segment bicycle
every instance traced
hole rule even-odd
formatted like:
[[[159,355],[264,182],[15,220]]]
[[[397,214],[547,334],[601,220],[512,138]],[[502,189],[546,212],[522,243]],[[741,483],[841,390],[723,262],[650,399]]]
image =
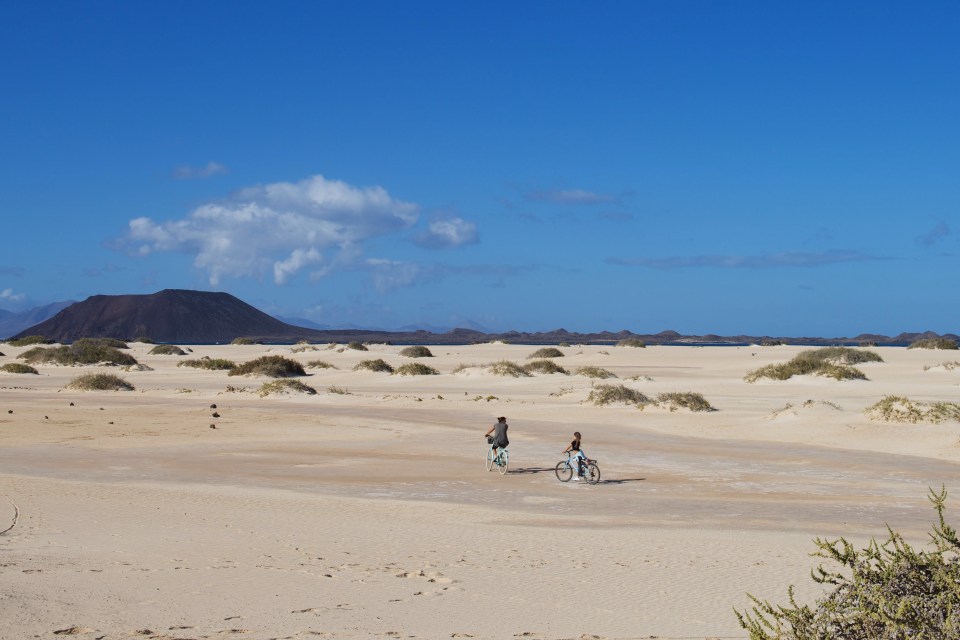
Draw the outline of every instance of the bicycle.
[[[596,460],[590,459],[578,464],[579,469],[577,472],[578,478],[581,477],[589,484],[598,484],[601,475],[598,464]],[[555,468],[556,478],[562,482],[566,482],[570,481],[574,474],[574,463],[569,452],[566,459],[558,462]]]
[[[507,447],[499,447],[496,454],[494,454],[493,438],[488,436],[487,440],[490,445],[488,449],[485,462],[486,470],[491,471],[495,465],[502,476],[507,473],[509,461],[509,453]]]

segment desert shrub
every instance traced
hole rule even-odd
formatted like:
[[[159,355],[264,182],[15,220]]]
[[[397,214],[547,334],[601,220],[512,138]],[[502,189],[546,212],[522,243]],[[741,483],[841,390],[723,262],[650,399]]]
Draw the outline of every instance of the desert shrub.
[[[952,371],[960,367],[960,361],[948,361],[940,363],[939,366],[948,371]],[[925,365],[923,368],[924,371],[928,371],[934,367],[930,365]]]
[[[902,396],[887,396],[864,411],[870,419],[904,423],[939,423],[950,420],[960,421],[960,404],[947,402],[924,402],[914,401]]]
[[[109,364],[123,366],[131,366],[139,363],[132,355],[123,353],[116,348],[107,345],[98,339],[80,339],[69,345],[63,345],[56,347],[35,347],[17,356],[30,364],[56,364],[69,366],[103,364]]]
[[[666,407],[671,411],[681,408],[685,408],[693,412],[707,412],[716,410],[700,393],[690,392],[669,392],[658,394],[657,399],[658,404]]]
[[[493,375],[518,378],[516,377],[530,377],[531,374],[526,371],[520,366],[510,361],[505,360],[501,360],[488,365],[488,368]]]
[[[307,368],[316,369],[337,369],[337,367],[330,363],[322,360],[314,360],[307,363]]]
[[[945,338],[932,338],[930,339],[923,339],[915,341],[908,346],[908,349],[920,348],[927,349],[958,350],[958,344],[956,340]]]
[[[333,385],[328,387],[327,391],[332,394],[343,395],[351,395],[347,389],[337,386]]]
[[[650,399],[641,392],[623,385],[599,384],[593,388],[587,398],[587,401],[599,406],[615,403],[643,405],[649,403]]]
[[[213,359],[207,356],[197,359],[191,359],[178,362],[178,368],[183,366],[208,370],[230,370],[235,368],[236,364],[232,361],[220,358]]]
[[[268,355],[236,366],[227,373],[231,376],[242,375],[260,375],[278,378],[284,378],[307,375],[304,369],[300,363],[283,356],[275,355]]]
[[[110,347],[118,349],[128,349],[130,348],[126,341],[107,337],[101,337],[97,338],[80,338],[72,344],[83,343],[87,343],[103,347]]]
[[[527,359],[542,358],[551,358],[564,357],[564,353],[555,347],[548,347],[539,349],[527,356]]]
[[[772,339],[765,339],[760,341],[760,346],[763,347],[781,346],[785,344],[782,340]]]
[[[644,348],[646,347],[645,343],[641,340],[637,338],[627,338],[620,340],[616,343],[615,347],[623,347]]]
[[[355,365],[353,369],[354,371],[367,370],[378,372],[383,372],[394,373],[394,368],[382,359],[375,359],[373,360],[364,360]]]
[[[246,337],[235,337],[231,342],[232,345],[251,345],[260,344],[260,342],[252,338]]]
[[[138,343],[150,344],[154,344],[154,340],[148,337],[144,336],[139,336],[132,341]]]
[[[34,367],[21,363],[11,362],[0,366],[0,370],[10,373],[19,374],[38,374],[38,371]]]
[[[929,535],[934,548],[927,550],[916,550],[898,533],[888,527],[888,538],[880,544],[874,537],[865,548],[858,551],[844,537],[835,540],[815,539],[817,550],[814,555],[840,566],[835,570],[827,570],[821,565],[811,575],[816,582],[831,589],[817,600],[814,606],[797,604],[792,586],[788,588],[788,605],[775,605],[748,594],[754,605],[749,612],[735,612],[742,627],[748,631],[751,640],[800,640],[845,639],[898,640],[911,638],[956,639],[960,633],[960,541],[955,528],[947,523],[944,515],[947,492],[943,487],[939,493],[931,490],[929,498],[937,513],[937,520]]]
[[[21,338],[8,340],[7,343],[11,345],[11,346],[20,347],[43,344],[51,344],[53,341],[43,336],[37,335],[33,335],[31,336],[26,336]]]
[[[397,375],[438,375],[439,371],[432,367],[419,363],[406,363],[395,369],[394,374]]]
[[[134,386],[116,375],[104,373],[93,373],[79,376],[73,379],[65,388],[83,391],[107,391],[134,390]]]
[[[568,372],[553,361],[548,359],[538,359],[524,365],[523,369],[529,373],[563,374],[567,376]]]
[[[876,347],[878,346],[876,342],[868,340],[863,340],[865,341],[860,341],[858,344],[859,347],[866,347],[871,348]]]
[[[616,378],[617,376],[613,373],[600,367],[588,366],[586,367],[577,368],[576,374],[591,378],[602,379]]]
[[[150,355],[186,355],[186,352],[177,345],[167,344],[162,344],[152,347],[148,353]]]
[[[298,353],[318,351],[318,348],[312,345],[306,344],[298,346],[291,348],[291,353]]]
[[[312,395],[317,393],[315,389],[297,380],[291,379],[282,379],[265,383],[258,389],[257,393],[262,397],[269,395],[297,393]]]
[[[365,345],[361,343],[356,341],[352,341],[347,344],[347,348],[360,351],[368,351],[368,349]]]
[[[422,346],[410,346],[400,350],[399,355],[414,358],[429,357],[433,357],[433,355],[429,348]]]
[[[462,371],[480,366],[480,365],[473,363],[459,363],[457,367],[453,369],[452,373],[456,374]]]
[[[849,365],[867,362],[883,362],[882,358],[875,352],[844,347],[826,347],[802,352],[786,363],[768,365],[747,374],[743,380],[751,383],[763,378],[786,380],[796,375],[817,375],[834,378],[838,380],[866,379],[865,373]]]

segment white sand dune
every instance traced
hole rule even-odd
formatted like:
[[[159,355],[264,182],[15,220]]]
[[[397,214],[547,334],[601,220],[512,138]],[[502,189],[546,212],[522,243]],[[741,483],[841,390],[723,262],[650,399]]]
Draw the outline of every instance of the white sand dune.
[[[582,366],[603,367],[619,378],[599,381],[581,375],[539,374],[524,378],[496,377],[483,366],[502,359],[524,364],[537,347],[504,345],[432,346],[433,359],[402,358],[397,346],[371,345],[368,352],[320,346],[314,351],[275,346],[194,346],[187,356],[148,356],[150,345],[132,344],[130,352],[150,370],[118,372],[137,388],[129,392],[63,391],[72,377],[98,368],[39,366],[40,376],[0,373],[0,532],[0,612],[0,638],[204,638],[413,637],[536,638],[745,637],[731,609],[749,607],[747,592],[783,603],[789,583],[803,602],[820,593],[809,577],[813,536],[845,536],[857,543],[885,535],[887,522],[921,545],[934,514],[926,499],[927,488],[944,486],[960,498],[960,424],[901,424],[870,421],[863,410],[889,394],[924,402],[956,400],[960,371],[939,367],[943,353],[878,347],[885,362],[860,365],[870,380],[844,382],[807,376],[781,381],[743,382],[746,372],[796,356],[799,347],[564,347],[556,362],[572,373]],[[319,393],[261,397],[254,392],[268,379],[176,366],[182,360],[206,356],[242,362],[267,354],[328,362],[337,368],[313,369],[301,380]],[[706,413],[585,402],[594,384],[626,384],[652,397],[663,392],[698,391],[718,410]],[[582,431],[586,452],[600,461],[604,481],[595,486],[559,483],[552,472],[574,430]],[[504,476],[484,471],[485,432],[499,414],[509,417],[512,470]],[[352,369],[361,360],[377,358],[392,365],[421,361],[441,371],[436,376],[396,376]],[[4,363],[26,350],[4,345]]]

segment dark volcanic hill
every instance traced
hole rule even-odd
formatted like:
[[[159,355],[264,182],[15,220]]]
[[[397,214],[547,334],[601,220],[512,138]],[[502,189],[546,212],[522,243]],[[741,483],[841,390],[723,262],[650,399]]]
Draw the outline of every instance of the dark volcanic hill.
[[[167,289],[151,295],[96,295],[66,308],[53,317],[23,331],[18,335],[42,335],[61,343],[70,342],[85,337],[108,337],[129,340],[139,337],[147,337],[157,342],[192,343],[197,344],[229,342],[240,336],[280,341],[309,338],[315,331],[286,324],[227,293]]]

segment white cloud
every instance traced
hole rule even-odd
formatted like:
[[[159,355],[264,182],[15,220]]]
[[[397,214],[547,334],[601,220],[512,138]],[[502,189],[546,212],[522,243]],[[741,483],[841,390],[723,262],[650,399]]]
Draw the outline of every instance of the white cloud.
[[[616,202],[618,198],[608,194],[603,194],[580,189],[570,189],[568,190],[556,190],[536,191],[525,193],[525,198],[530,201],[569,205],[589,205]]]
[[[418,264],[382,259],[369,259],[365,262],[372,271],[374,285],[378,291],[382,293],[411,285],[415,283],[421,275],[422,269]]]
[[[173,176],[178,179],[189,179],[208,178],[220,174],[225,174],[229,173],[227,167],[219,163],[211,161],[203,167],[180,166],[174,169]]]
[[[322,249],[337,247],[345,254],[355,256],[359,244],[372,237],[410,228],[418,219],[418,205],[394,199],[381,187],[358,188],[343,182],[317,175],[296,183],[276,183],[245,188],[226,201],[205,204],[197,208],[186,218],[158,223],[146,217],[130,220],[128,240],[134,253],[144,255],[158,251],[179,251],[194,255],[194,265],[206,273],[211,285],[217,285],[223,277],[261,276],[272,268],[274,280],[282,284],[307,265],[323,265]],[[321,277],[328,265],[313,273]]]
[[[26,298],[25,294],[19,293],[15,293],[11,288],[7,288],[0,291],[0,300],[4,300],[12,302],[21,302]]]
[[[432,248],[450,248],[476,242],[478,238],[476,225],[459,217],[434,220],[428,226],[427,231],[421,234],[415,239],[416,243],[422,246]]]

